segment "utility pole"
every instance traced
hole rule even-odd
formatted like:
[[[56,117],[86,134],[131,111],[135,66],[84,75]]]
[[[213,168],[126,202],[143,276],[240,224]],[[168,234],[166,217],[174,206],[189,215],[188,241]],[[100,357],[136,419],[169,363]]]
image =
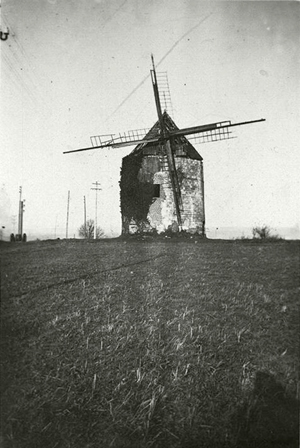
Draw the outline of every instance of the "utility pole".
[[[19,205],[18,224],[18,233],[16,236],[16,240],[18,241],[22,241],[23,235],[23,217],[24,209],[25,203],[24,205],[25,200],[22,200],[22,186],[20,186],[19,189],[19,195],[20,193],[19,201]],[[27,236],[23,237],[26,238],[26,237]]]
[[[22,236],[22,203],[22,186],[20,186],[19,189],[20,196],[19,199],[19,208],[18,225],[18,234]]]
[[[68,232],[69,216],[69,211],[70,195],[70,191],[68,191],[68,195],[67,208],[67,213],[66,228],[66,239],[68,239]]]
[[[96,186],[94,188],[92,187],[91,189],[96,191],[95,209],[95,214],[94,231],[94,239],[96,239],[97,231],[97,192],[103,189],[100,188],[100,184],[97,180],[96,182],[92,184]]]
[[[86,225],[86,198],[84,195],[84,225],[85,233],[85,237],[87,236],[86,233],[87,232]]]

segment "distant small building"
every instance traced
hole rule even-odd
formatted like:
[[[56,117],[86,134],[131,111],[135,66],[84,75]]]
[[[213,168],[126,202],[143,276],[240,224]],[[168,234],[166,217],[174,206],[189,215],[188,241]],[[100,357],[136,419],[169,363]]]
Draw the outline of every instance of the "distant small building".
[[[120,186],[121,196],[122,234],[132,234],[142,232],[155,232],[159,233],[169,230],[176,232],[180,230],[205,235],[204,187],[203,168],[203,158],[184,136],[177,136],[172,139],[172,144],[177,177],[181,196],[180,218],[179,222],[174,199],[175,194],[171,179],[170,167],[162,145],[156,142],[141,143],[127,156],[123,158],[122,163]],[[168,114],[164,111],[163,118],[165,127],[167,131],[177,130],[178,128]],[[148,140],[160,136],[160,125],[157,121],[144,138]]]

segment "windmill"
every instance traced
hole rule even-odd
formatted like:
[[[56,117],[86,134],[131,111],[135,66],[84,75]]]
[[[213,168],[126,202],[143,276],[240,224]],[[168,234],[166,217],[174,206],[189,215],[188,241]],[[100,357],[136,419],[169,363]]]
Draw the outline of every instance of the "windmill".
[[[204,188],[202,157],[190,143],[187,139],[197,139],[199,143],[231,139],[232,127],[265,121],[265,119],[246,121],[232,124],[230,120],[180,129],[175,124],[166,110],[162,111],[158,80],[153,55],[151,55],[152,67],[150,71],[158,120],[150,130],[141,130],[129,131],[123,134],[106,136],[91,136],[92,146],[63,152],[64,154],[104,148],[117,148],[129,146],[136,146],[129,156],[123,158],[121,178],[121,195],[122,233],[131,233],[157,230],[160,232],[171,228],[175,231],[185,230],[205,235]],[[194,173],[192,178],[189,173]]]

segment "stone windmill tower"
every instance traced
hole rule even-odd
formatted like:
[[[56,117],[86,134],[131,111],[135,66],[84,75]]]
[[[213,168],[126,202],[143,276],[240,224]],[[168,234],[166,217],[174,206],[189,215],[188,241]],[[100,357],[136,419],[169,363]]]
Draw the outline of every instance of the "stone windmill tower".
[[[127,234],[139,232],[162,232],[169,230],[176,232],[182,230],[193,233],[205,235],[204,189],[203,166],[202,158],[184,135],[173,138],[169,150],[158,141],[151,141],[160,137],[160,124],[158,120],[145,136],[145,143],[140,144],[127,156],[123,158],[122,163],[120,187],[121,195],[122,233]],[[180,130],[166,111],[162,115],[164,128],[168,133]]]

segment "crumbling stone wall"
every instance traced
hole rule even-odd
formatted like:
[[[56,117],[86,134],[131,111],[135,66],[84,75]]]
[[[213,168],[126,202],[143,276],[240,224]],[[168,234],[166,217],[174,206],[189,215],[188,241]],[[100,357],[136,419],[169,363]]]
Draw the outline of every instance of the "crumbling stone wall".
[[[137,155],[129,155],[123,159],[120,184],[121,194],[122,234],[156,231],[160,233],[170,229],[178,230],[177,220],[170,174],[157,155],[145,156],[141,153]],[[203,173],[202,161],[183,157],[175,157],[175,161],[180,185],[183,204],[182,221],[182,229],[192,233],[204,234],[204,227],[205,223],[204,210]],[[155,185],[159,185],[159,197],[154,197]]]
[[[130,230],[143,232],[152,230],[147,218],[150,206],[153,201],[154,189],[153,177],[155,172],[160,169],[159,164],[159,159],[153,161],[154,157],[144,157],[141,153],[136,155],[123,158],[122,164],[120,185],[121,199],[122,229],[122,234],[129,234]]]
[[[203,168],[202,161],[185,158],[177,158],[176,160],[177,172],[182,173],[182,178],[179,177],[181,191],[181,195],[183,203],[182,222],[182,228],[192,233],[198,233],[202,234],[204,231],[205,222],[204,205],[204,191]]]
[[[202,161],[177,157],[175,160],[180,187],[183,206],[183,211],[181,212],[182,222],[182,229],[189,232],[203,234],[205,222],[204,209],[203,172],[202,165]],[[159,233],[167,230],[171,227],[176,228],[177,220],[172,187],[170,176],[168,171],[161,171],[154,174],[154,183],[161,184],[160,193],[160,197],[154,200],[150,206],[149,212],[147,217],[151,227],[155,228]]]

